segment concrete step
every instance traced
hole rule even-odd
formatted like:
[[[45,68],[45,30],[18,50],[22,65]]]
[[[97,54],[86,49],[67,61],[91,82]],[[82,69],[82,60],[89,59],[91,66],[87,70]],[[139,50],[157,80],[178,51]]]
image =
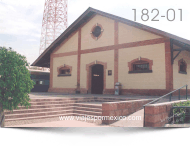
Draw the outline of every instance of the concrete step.
[[[66,110],[66,111],[70,110],[68,111],[80,111],[76,113],[83,113],[87,114],[91,113],[90,114],[95,112],[95,115],[97,115],[97,113],[102,113],[102,109],[100,108],[91,108],[87,107],[73,106],[68,106],[66,107],[58,107],[48,108],[44,108],[28,109],[14,110],[13,112],[7,111],[5,112],[6,118],[16,118],[25,116],[25,117],[33,115],[31,116],[35,116],[34,115],[38,116],[42,114],[49,115],[49,113],[52,114],[49,112],[57,112],[61,111],[62,112]]]
[[[29,117],[19,118],[5,119],[5,122],[15,121],[26,120],[40,119],[48,118],[52,118],[62,116],[73,116],[73,113],[67,113],[63,114],[56,114],[52,115],[40,116]]]
[[[123,101],[128,100],[130,99],[116,97],[95,97],[95,100],[100,100],[98,101],[102,100],[106,100],[105,101],[107,100],[114,101]]]
[[[31,106],[34,105],[44,105],[57,104],[62,104],[75,103],[75,101],[71,101],[68,100],[64,101],[46,101],[34,102],[30,102]]]
[[[89,111],[81,110],[74,110],[73,113],[76,114],[81,114],[88,115],[101,116],[102,114],[102,112]]]
[[[93,108],[89,107],[91,108],[87,107],[83,107],[77,106],[73,106],[74,111],[75,110],[79,110],[90,111],[98,112],[102,112],[102,108]]]
[[[31,98],[31,102],[42,102],[55,101],[65,101],[70,100],[68,101],[73,101],[76,99],[72,98]]]
[[[45,112],[53,111],[64,110],[68,110],[73,109],[73,106],[67,106],[65,107],[60,107],[46,108],[41,108],[31,109],[27,109],[13,110],[13,112],[9,111],[5,111],[6,116],[7,115],[14,114],[19,114],[30,113]]]
[[[89,101],[87,102],[91,101],[95,101],[94,100],[91,96],[91,99],[90,97],[88,98],[33,98],[32,97],[31,102],[43,102],[47,101],[45,102],[54,101],[78,101],[80,102],[85,101]]]
[[[35,121],[39,119],[53,118],[55,117],[59,118],[59,116],[82,116],[80,115],[87,116],[101,116],[102,114],[102,104],[97,103],[93,104],[87,102],[96,102],[94,99],[90,98],[44,98],[46,99],[40,98],[36,98],[30,100],[31,105],[27,110],[26,107],[20,106],[19,107],[20,109],[13,110],[13,112],[7,111],[5,111],[5,122],[11,122],[11,124],[21,120],[32,120],[29,122],[32,122],[33,118]]]
[[[39,105],[32,105],[27,109],[32,109],[45,108],[49,108],[62,107],[72,106],[75,104],[71,103],[68,103],[64,104],[53,104]],[[25,109],[27,108],[23,106],[19,106],[19,109]]]
[[[102,104],[95,104],[81,103],[75,103],[73,104],[74,106],[83,107],[96,108],[102,108]]]
[[[30,113],[16,114],[11,114],[5,115],[5,121],[9,119],[17,119],[21,118],[34,117],[39,117],[44,116],[55,115],[60,114],[73,113],[73,110],[71,109],[69,110],[62,110],[56,111],[44,112]]]
[[[73,106],[67,106],[65,107],[58,107],[48,108],[44,108],[28,109],[14,110],[13,112],[7,111],[5,112],[6,116],[6,118],[14,118],[12,117],[18,118],[18,116],[22,116],[23,118],[23,116],[27,117],[29,115],[31,116],[32,114],[38,116],[43,113],[47,113],[46,115],[50,114],[48,113],[51,112],[56,112],[61,111],[61,112],[65,110],[68,111],[66,110],[76,111],[74,110],[78,111],[82,111],[80,112],[81,114],[83,110],[84,112],[82,113],[88,114],[89,111],[91,113],[96,112],[98,113],[99,111],[101,114],[102,110],[101,108],[94,108]]]
[[[91,102],[108,102],[123,101],[128,100],[130,99],[116,98],[94,98],[90,97],[88,98],[44,98],[46,99],[42,98],[33,98],[32,97],[31,102],[35,104],[34,102],[39,102],[37,103],[42,102],[74,102],[78,103]]]

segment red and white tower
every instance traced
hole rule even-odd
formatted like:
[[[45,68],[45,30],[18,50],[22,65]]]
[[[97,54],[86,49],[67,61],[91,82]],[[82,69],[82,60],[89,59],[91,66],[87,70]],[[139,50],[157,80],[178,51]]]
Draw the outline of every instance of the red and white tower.
[[[57,38],[67,27],[67,6],[67,0],[45,0],[44,12],[43,15],[42,26],[40,44],[40,48],[39,52],[40,54]]]

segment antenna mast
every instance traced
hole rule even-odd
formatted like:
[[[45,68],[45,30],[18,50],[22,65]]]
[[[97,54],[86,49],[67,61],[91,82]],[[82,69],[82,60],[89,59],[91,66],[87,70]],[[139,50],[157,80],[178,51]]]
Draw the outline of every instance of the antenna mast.
[[[68,22],[67,24],[68,15],[67,10],[68,6],[67,4],[67,0],[45,0],[45,3],[43,16],[41,33],[40,46],[39,55],[44,52],[44,51],[53,41],[57,39],[62,32],[67,28]]]

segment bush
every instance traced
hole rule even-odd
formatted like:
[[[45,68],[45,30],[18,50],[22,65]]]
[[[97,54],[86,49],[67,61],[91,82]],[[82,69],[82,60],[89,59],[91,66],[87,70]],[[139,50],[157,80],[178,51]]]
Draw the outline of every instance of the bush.
[[[174,110],[173,108],[174,120],[176,124],[190,123],[188,122],[190,122],[190,118],[188,117],[190,113],[190,108],[175,108]],[[190,101],[188,101],[184,102],[174,103],[173,106],[181,107],[182,106],[190,106]]]
[[[19,54],[14,51],[10,48],[8,49],[4,47],[0,47],[0,102],[3,106],[3,110],[7,109],[8,110],[18,109],[18,105],[25,106],[27,109],[30,105],[29,101],[30,101],[29,95],[28,95],[33,87],[34,83],[30,78],[30,74],[27,68],[28,65],[29,67],[29,63],[27,63],[26,57]]]

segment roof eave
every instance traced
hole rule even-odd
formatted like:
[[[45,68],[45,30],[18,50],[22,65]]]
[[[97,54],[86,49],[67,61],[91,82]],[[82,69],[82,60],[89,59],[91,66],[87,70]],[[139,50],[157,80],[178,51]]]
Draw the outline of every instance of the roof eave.
[[[138,28],[154,33],[167,38],[177,40],[187,44],[190,45],[190,41],[186,39],[184,39],[175,35],[162,31],[158,29],[153,28],[139,23],[128,20],[124,18],[107,13],[99,10],[94,9],[90,7],[83,13],[83,14],[68,27],[53,43],[37,58],[32,65],[32,66],[49,67],[48,65],[50,61],[50,54],[52,53],[53,49],[55,49],[62,41],[68,37],[71,32],[75,30],[82,24],[86,21],[88,20],[88,19],[87,15],[91,12],[97,14],[102,15],[111,19],[117,20],[126,24],[131,25]],[[86,17],[87,17],[87,20],[83,19]],[[44,64],[42,63],[45,62]],[[44,58],[46,59],[43,59]]]

